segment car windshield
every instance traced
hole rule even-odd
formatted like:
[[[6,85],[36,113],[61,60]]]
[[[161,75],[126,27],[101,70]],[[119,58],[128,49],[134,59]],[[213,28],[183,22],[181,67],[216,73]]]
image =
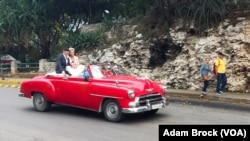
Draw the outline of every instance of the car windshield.
[[[97,65],[91,65],[90,68],[93,78],[100,78],[104,77],[103,73],[101,71],[102,67]]]
[[[93,78],[100,78],[110,76],[126,75],[131,75],[128,72],[119,65],[115,64],[98,64],[96,65],[91,65],[90,67]]]

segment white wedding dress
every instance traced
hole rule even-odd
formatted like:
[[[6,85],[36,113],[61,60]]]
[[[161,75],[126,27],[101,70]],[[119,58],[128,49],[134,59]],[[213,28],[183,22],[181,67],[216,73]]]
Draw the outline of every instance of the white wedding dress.
[[[80,76],[80,75],[83,71],[85,68],[85,66],[80,64],[78,61],[77,57],[75,55],[73,59],[69,58],[71,66],[67,66],[66,69],[71,75],[71,76],[76,77]],[[72,66],[76,66],[76,68],[75,68]]]

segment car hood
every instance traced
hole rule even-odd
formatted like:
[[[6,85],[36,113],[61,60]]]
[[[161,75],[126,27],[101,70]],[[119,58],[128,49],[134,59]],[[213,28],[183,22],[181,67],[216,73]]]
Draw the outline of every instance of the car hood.
[[[141,94],[152,93],[157,93],[161,92],[162,88],[160,87],[164,85],[158,82],[153,81],[149,79],[137,77],[135,76],[109,76],[111,77],[106,77],[101,79],[95,80],[93,81],[98,81],[105,85],[115,85],[118,87],[123,87],[127,88],[131,90],[133,90],[137,93],[143,93]]]

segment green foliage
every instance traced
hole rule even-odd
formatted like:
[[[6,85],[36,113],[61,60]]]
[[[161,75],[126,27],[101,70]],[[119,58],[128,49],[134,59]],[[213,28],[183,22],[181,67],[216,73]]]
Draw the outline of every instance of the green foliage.
[[[72,46],[79,50],[82,49],[90,49],[96,47],[102,40],[104,35],[102,31],[87,33],[80,33],[79,30],[81,26],[81,23],[88,21],[89,23],[100,22],[104,22],[109,29],[115,25],[114,19],[119,22],[118,17],[126,18],[128,23],[135,22],[135,24],[144,23],[145,28],[140,30],[145,33],[147,37],[153,37],[162,34],[167,33],[173,22],[176,18],[184,18],[186,23],[193,22],[200,33],[208,28],[215,26],[223,19],[226,12],[225,3],[229,3],[236,8],[244,4],[243,1],[237,0],[228,1],[224,0],[71,0],[0,0],[0,47],[7,44],[14,44],[20,47],[24,47],[27,51],[31,50],[37,53],[40,53],[41,58],[46,58],[62,51],[62,47],[68,46]],[[105,9],[109,11],[109,13],[104,13]],[[226,9],[230,12],[230,7]]]
[[[111,0],[110,3],[111,7],[109,7],[111,12],[112,13],[103,13],[103,18],[102,22],[105,24],[106,28],[106,30],[109,30],[117,24],[121,24],[128,23],[129,21],[129,19],[133,19],[136,17],[140,17],[140,19],[144,16],[149,8],[154,6],[155,4],[154,0],[122,0],[118,1],[114,0]],[[123,20],[124,19],[126,19],[126,21]],[[136,21],[135,24],[137,24]],[[135,21],[134,19],[133,21]],[[122,18],[122,21],[121,20]]]
[[[36,0],[11,0],[13,1],[5,0],[1,0],[0,3],[0,48],[5,49],[4,53],[9,54],[10,54],[19,60],[24,61],[23,56],[28,53],[32,53],[35,54],[32,59],[37,59],[39,55],[39,48],[35,48],[38,51],[30,50],[30,45],[31,40],[33,40],[38,37],[34,35],[34,31],[37,26],[39,22],[39,19],[37,15],[43,11],[43,4]]]
[[[111,29],[113,25],[112,18],[108,15],[104,15],[102,23],[104,23],[104,24],[106,28],[106,30],[110,30]]]
[[[120,15],[124,17],[131,18],[140,15],[145,15],[147,10],[151,7],[155,5],[155,0],[124,0],[114,5],[114,9],[113,11],[114,15],[112,16],[116,17],[120,16]]]
[[[0,49],[3,44],[15,44],[18,46],[24,46],[28,52],[30,46],[36,48],[40,54],[36,55],[42,58],[48,58],[51,53],[51,47],[56,47],[59,39],[62,33],[66,31],[72,31],[73,27],[79,29],[81,22],[86,19],[85,10],[84,12],[83,6],[87,1],[77,0],[72,1],[64,0],[45,0],[47,1],[39,0],[0,0],[0,38],[1,40]],[[32,45],[29,43],[32,42]]]
[[[198,27],[199,31],[202,31],[215,24],[219,23],[224,17],[223,17],[226,11],[224,2],[222,1],[224,0],[193,0],[187,8],[187,17],[194,21],[196,27]]]
[[[240,1],[238,0],[233,0],[233,3],[236,4]]]
[[[16,43],[21,42],[26,46],[28,45],[26,43],[30,40],[30,36],[35,27],[38,20],[37,14],[38,15],[42,10],[42,4],[38,1],[30,1],[26,0],[12,1],[11,1],[4,0],[0,1],[0,33],[2,37],[2,40],[9,42],[13,42]]]
[[[224,0],[190,0],[186,1],[178,0],[157,0],[155,1],[156,5],[155,7],[151,9],[147,9],[148,11],[147,15],[145,17],[141,22],[148,28],[152,30],[156,30],[162,28],[162,27],[169,28],[173,26],[174,20],[180,18],[185,19],[183,25],[184,28],[188,28],[191,27],[187,25],[193,24],[198,34],[200,34],[207,29],[211,27],[217,26],[219,22],[223,20],[226,13],[226,10]]]
[[[84,50],[89,50],[93,49],[99,45],[99,44],[102,40],[104,36],[104,34],[102,30],[98,30],[98,31],[87,32],[85,33],[73,32],[68,35],[65,40],[66,47],[67,46],[71,46],[75,48],[77,50],[75,51]]]

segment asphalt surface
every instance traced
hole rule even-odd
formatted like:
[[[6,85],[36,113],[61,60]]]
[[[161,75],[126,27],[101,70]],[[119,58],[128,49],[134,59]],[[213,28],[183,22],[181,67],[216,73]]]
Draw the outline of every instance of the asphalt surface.
[[[246,125],[250,124],[250,112],[235,110],[229,110],[222,108],[214,108],[192,105],[173,103],[173,102],[165,108],[159,110],[156,115],[134,114],[126,115],[124,120],[118,123],[114,123],[106,121],[102,114],[87,110],[60,105],[53,104],[51,110],[47,112],[36,112],[32,104],[32,99],[18,97],[18,93],[19,89],[9,88],[0,88],[1,103],[0,110],[0,141],[159,141],[159,125],[191,125]],[[239,136],[239,139],[233,139],[236,141],[243,141],[242,137]],[[185,127],[179,127],[185,130]],[[165,140],[169,140],[167,137]]]
[[[201,96],[201,92],[200,91],[196,91],[179,89],[173,89],[169,88],[168,90],[168,94],[170,101],[178,102],[182,102],[192,104],[197,104],[209,106],[232,106],[237,108],[244,109],[250,111],[250,93],[237,93],[227,92],[224,94],[220,95],[216,95],[215,92],[208,92],[206,96]],[[8,88],[19,88],[20,85],[23,80],[28,79],[32,79],[30,78],[5,78],[4,80],[0,80],[0,89],[1,87]]]

